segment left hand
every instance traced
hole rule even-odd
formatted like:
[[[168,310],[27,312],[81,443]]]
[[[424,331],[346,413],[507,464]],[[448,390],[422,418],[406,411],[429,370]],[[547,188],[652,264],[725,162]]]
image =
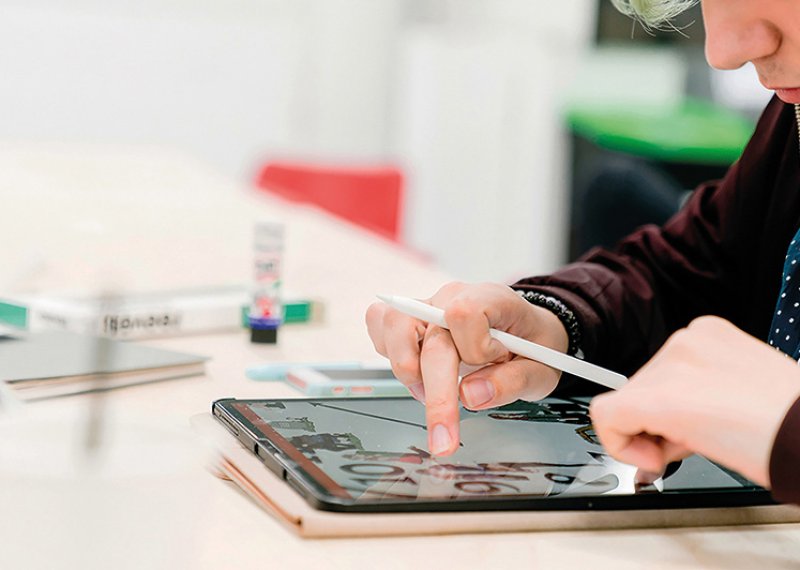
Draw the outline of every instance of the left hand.
[[[426,323],[402,313],[381,302],[370,305],[366,315],[367,328],[376,350],[390,360],[396,376],[418,400],[425,403],[430,452],[438,457],[455,453],[459,445],[459,399],[468,409],[477,410],[503,405],[520,399],[537,400],[549,394],[558,383],[561,372],[538,362],[514,355],[489,334],[490,328],[496,328],[563,352],[567,351],[569,341],[566,329],[557,316],[547,309],[527,302],[505,285],[490,283],[470,284],[451,282],[443,286],[426,302],[444,310],[448,330]],[[473,367],[473,373],[465,372],[460,364]],[[459,384],[459,373],[464,376]]]
[[[727,321],[716,317],[701,317],[671,336],[658,353],[622,389],[596,397],[591,404],[590,412],[596,432],[607,451],[617,459],[651,473],[661,473],[668,463],[696,452],[740,473],[761,486],[769,487],[769,461],[774,439],[788,410],[800,395],[800,368],[797,363],[768,345],[748,335]]]

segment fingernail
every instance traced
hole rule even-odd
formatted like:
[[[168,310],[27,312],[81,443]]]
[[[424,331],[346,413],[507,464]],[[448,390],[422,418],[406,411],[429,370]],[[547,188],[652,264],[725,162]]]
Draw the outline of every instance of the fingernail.
[[[445,426],[441,424],[438,424],[433,427],[431,434],[431,453],[434,455],[438,455],[446,453],[451,448],[451,440],[449,432]]]
[[[464,383],[462,389],[466,406],[473,408],[486,404],[494,398],[495,394],[494,386],[488,380],[476,379]]]
[[[425,403],[425,395],[424,384],[420,382],[412,385],[408,387],[408,389],[414,398],[422,403]]]

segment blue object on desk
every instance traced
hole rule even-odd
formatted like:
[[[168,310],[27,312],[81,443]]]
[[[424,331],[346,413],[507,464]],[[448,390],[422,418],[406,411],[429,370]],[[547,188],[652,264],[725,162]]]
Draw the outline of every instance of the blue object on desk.
[[[263,381],[280,381],[285,380],[288,370],[295,368],[307,368],[335,370],[358,369],[364,367],[363,363],[355,361],[326,361],[324,362],[277,362],[251,367],[246,370],[246,376],[252,380]]]
[[[249,324],[251,331],[251,342],[258,343],[268,343],[273,344],[277,342],[278,329],[282,321],[278,318],[267,317],[263,318],[249,317]]]

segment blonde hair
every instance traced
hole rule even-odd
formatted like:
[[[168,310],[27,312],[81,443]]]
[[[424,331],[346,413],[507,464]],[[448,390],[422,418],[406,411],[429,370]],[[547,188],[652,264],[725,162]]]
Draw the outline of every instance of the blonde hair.
[[[669,24],[672,19],[684,11],[696,4],[699,0],[611,0],[614,6],[623,13],[634,18],[643,23],[646,27],[657,28],[670,27]]]

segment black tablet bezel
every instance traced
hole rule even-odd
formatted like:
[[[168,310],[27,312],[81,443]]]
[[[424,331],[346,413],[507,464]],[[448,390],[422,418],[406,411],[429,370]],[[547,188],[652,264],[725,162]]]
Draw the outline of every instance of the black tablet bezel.
[[[533,510],[577,511],[592,510],[604,511],[631,510],[718,508],[772,505],[776,504],[768,491],[760,487],[711,491],[707,490],[687,491],[644,492],[632,495],[558,496],[553,497],[531,496],[509,496],[478,499],[474,497],[432,501],[406,501],[355,499],[281,436],[261,420],[257,429],[269,437],[260,437],[253,428],[255,422],[233,407],[238,404],[269,402],[336,400],[323,398],[290,399],[286,398],[242,399],[227,398],[214,401],[211,412],[240,442],[278,476],[283,479],[316,509],[340,512],[435,512]],[[355,398],[352,400],[371,400],[371,398]],[[742,478],[726,470],[737,479]]]

